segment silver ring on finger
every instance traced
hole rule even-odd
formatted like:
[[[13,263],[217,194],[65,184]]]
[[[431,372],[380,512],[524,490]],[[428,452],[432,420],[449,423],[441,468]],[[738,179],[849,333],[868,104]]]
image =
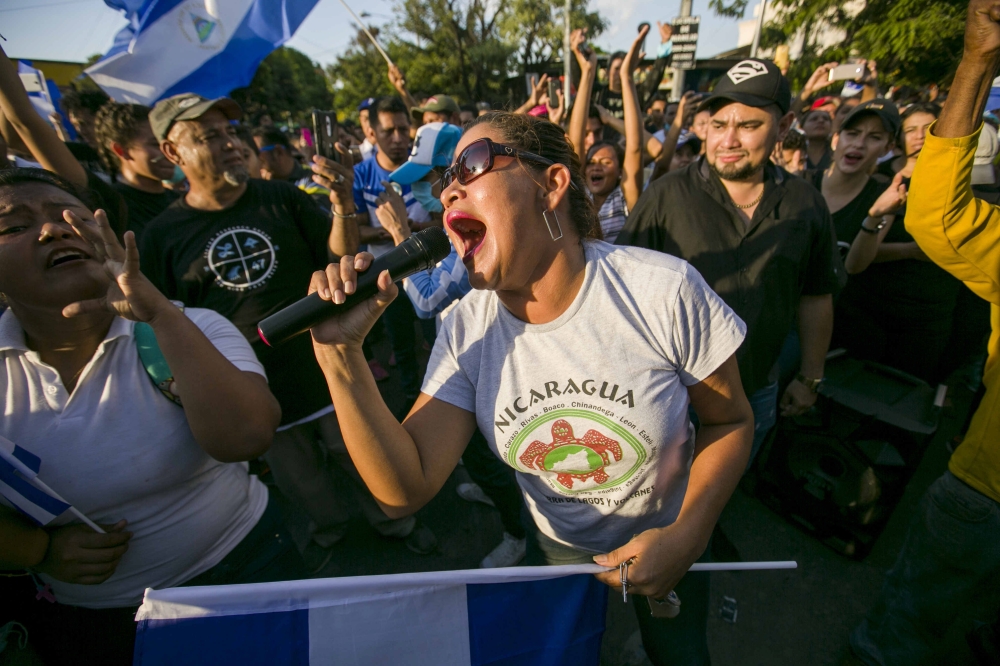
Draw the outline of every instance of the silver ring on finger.
[[[339,184],[344,182],[344,176],[340,174],[336,174],[335,179],[335,183]]]

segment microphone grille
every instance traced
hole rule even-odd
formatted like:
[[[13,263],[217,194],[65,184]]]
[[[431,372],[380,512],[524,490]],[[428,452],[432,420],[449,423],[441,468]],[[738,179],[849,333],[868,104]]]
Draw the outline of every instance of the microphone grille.
[[[450,242],[446,232],[441,227],[431,227],[414,234],[424,245],[428,254],[433,260],[435,264],[447,257],[451,250]]]

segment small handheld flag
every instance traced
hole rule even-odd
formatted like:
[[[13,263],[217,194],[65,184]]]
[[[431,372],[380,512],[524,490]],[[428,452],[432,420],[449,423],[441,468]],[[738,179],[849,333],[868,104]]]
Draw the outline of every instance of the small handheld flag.
[[[10,502],[15,508],[41,526],[47,525],[67,510],[91,528],[100,533],[105,533],[102,529],[68,503],[38,478],[41,462],[39,457],[0,436],[0,494]]]

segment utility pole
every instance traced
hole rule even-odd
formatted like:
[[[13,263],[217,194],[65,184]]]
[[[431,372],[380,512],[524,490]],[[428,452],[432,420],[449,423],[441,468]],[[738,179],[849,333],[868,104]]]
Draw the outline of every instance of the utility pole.
[[[671,94],[672,101],[679,101],[683,93],[685,74],[685,70],[675,67],[673,70],[673,84]],[[692,0],[681,0],[680,17],[690,17],[692,9]]]
[[[761,0],[760,5],[760,13],[755,31],[754,37],[751,48],[750,57],[756,59],[759,46],[760,39],[763,27],[765,14],[767,5],[767,0]]]
[[[571,82],[572,76],[571,59],[574,57],[571,48],[571,18],[572,0],[565,0],[564,13],[564,38],[563,42],[564,78],[563,83],[564,107],[568,109],[570,104]],[[550,104],[555,104],[556,100],[550,100]]]

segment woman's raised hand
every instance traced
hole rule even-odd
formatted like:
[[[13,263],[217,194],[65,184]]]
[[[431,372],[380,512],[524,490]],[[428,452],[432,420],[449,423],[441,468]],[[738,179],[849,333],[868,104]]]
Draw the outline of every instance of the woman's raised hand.
[[[397,297],[398,289],[386,270],[378,278],[378,292],[370,298],[321,323],[311,330],[315,345],[340,345],[359,346],[387,306]],[[318,271],[313,274],[309,288],[309,293],[317,292],[321,299],[339,304],[343,303],[348,295],[356,291],[359,272],[363,272],[370,267],[375,258],[370,253],[364,252],[354,256],[343,256],[339,263],[330,263],[324,271]]]
[[[650,28],[648,24],[644,24],[639,31],[637,36],[630,48],[620,69],[620,74],[623,85],[627,85],[632,79],[637,68],[642,55],[641,49]]]
[[[70,317],[104,311],[109,311],[126,319],[148,322],[165,308],[173,308],[172,304],[140,271],[139,256],[134,233],[128,230],[124,236],[125,248],[119,243],[103,210],[97,209],[93,219],[85,220],[69,210],[63,211],[63,217],[80,237],[91,246],[94,258],[103,264],[106,273],[111,278],[107,292],[99,298],[72,303],[63,309],[63,316]]]

